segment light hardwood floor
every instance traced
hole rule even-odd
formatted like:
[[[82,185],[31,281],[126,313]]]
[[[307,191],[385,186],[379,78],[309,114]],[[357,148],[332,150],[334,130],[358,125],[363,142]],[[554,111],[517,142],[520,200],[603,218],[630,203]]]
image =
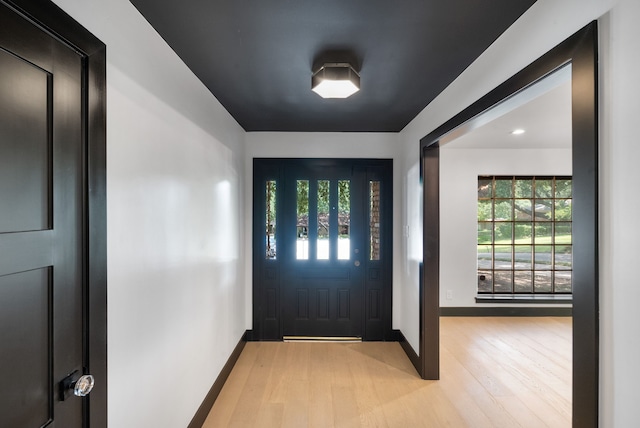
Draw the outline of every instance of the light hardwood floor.
[[[314,427],[322,428],[339,427],[473,427],[532,427],[571,427],[571,318],[492,318],[442,317],[441,322],[441,381],[421,380],[398,343],[368,342],[351,344],[313,343],[249,342],[246,346],[204,424],[204,428],[235,427],[284,427],[291,428]]]

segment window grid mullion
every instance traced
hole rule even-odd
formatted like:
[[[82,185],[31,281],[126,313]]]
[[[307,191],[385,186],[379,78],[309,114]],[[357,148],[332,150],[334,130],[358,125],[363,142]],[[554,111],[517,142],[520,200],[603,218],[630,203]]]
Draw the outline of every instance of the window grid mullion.
[[[558,177],[520,177],[516,176],[504,177],[493,176],[491,180],[490,198],[491,204],[491,219],[479,220],[479,231],[486,230],[486,225],[491,224],[490,244],[491,252],[490,272],[491,276],[491,289],[493,293],[505,293],[504,286],[510,287],[509,294],[522,293],[525,286],[530,294],[551,294],[568,292],[558,290],[558,278],[567,271],[571,278],[571,260],[567,269],[558,269],[558,256],[559,235],[568,229],[565,225],[561,233],[557,228],[557,220],[571,225],[571,218],[558,218],[557,209],[559,201],[563,209],[571,205],[571,193],[559,196]],[[518,180],[530,180],[530,195],[518,193]],[[522,266],[517,268],[518,254],[527,252],[527,258],[521,257],[529,267]],[[516,204],[518,200],[531,202],[521,204],[525,214],[518,218]],[[498,250],[506,256],[510,252],[510,263],[506,264],[497,258]],[[509,179],[511,194],[507,199],[505,192],[510,187],[498,183]],[[500,279],[503,290],[497,290],[496,272],[501,274]],[[504,267],[511,265],[510,282],[504,281],[508,276]],[[524,236],[531,235],[525,243],[518,241],[521,232]],[[500,202],[503,217],[498,219],[497,207]],[[570,254],[570,261],[574,252],[570,248],[562,252]],[[517,287],[517,280],[523,278],[525,282]],[[505,211],[504,202],[511,203],[509,209]],[[510,212],[510,218],[503,218],[506,212]],[[527,233],[527,227],[518,228],[527,224],[531,228]],[[564,246],[571,247],[571,239]],[[488,255],[483,258],[486,267]],[[562,177],[566,181],[570,181],[569,177]],[[485,183],[489,177],[482,177]],[[500,230],[500,240],[496,234]],[[521,274],[528,271],[529,276]],[[502,189],[499,196],[498,188]],[[538,218],[544,215],[548,218]],[[509,238],[505,237],[508,231]]]

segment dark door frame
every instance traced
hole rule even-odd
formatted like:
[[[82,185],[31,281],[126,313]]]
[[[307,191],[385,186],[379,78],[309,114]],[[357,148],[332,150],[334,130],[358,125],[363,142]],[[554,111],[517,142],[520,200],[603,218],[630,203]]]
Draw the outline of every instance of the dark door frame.
[[[573,222],[574,263],[573,278],[573,426],[583,428],[598,427],[599,340],[598,237],[598,159],[597,22],[593,21],[543,56],[423,138],[420,143],[421,177],[424,184],[423,241],[423,263],[420,287],[420,337],[418,370],[424,379],[439,379],[439,222],[439,145],[443,136],[568,63],[572,64],[572,110]]]
[[[83,307],[83,359],[86,372],[94,375],[97,383],[82,408],[91,428],[107,428],[107,316],[106,307],[107,285],[106,206],[106,47],[103,43],[51,1],[45,0],[0,0],[3,4],[13,9],[41,28],[74,48],[83,58],[83,136],[84,142],[83,239]]]

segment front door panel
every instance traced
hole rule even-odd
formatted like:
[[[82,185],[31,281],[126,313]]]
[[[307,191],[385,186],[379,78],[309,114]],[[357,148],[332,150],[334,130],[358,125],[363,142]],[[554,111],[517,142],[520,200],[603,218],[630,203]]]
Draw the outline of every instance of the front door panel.
[[[359,259],[364,248],[364,220],[363,205],[365,198],[363,190],[364,170],[346,165],[322,166],[303,165],[288,167],[284,174],[284,204],[283,223],[280,228],[283,238],[283,279],[282,286],[283,306],[283,336],[363,336],[363,299],[364,293],[363,272],[364,266]]]

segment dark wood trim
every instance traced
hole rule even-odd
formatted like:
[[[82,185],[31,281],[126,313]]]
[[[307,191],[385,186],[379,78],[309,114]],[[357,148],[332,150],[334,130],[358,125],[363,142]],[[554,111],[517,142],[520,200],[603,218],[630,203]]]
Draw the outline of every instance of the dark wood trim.
[[[435,144],[424,148],[422,153],[423,189],[424,193],[423,204],[423,246],[424,250],[421,276],[423,285],[420,291],[420,349],[421,367],[420,374],[424,379],[435,380],[439,379],[439,359],[440,355],[439,346],[439,317],[440,287],[439,283],[440,275],[439,271],[440,263],[440,244],[439,193],[440,187],[439,158],[439,144]],[[438,201],[436,204],[431,201]]]
[[[107,278],[107,226],[106,137],[106,46],[99,50],[95,50],[92,54],[87,56],[85,62],[88,93],[86,95],[88,122],[86,133],[87,143],[86,161],[87,169],[85,196],[88,203],[87,212],[87,227],[86,234],[88,241],[87,279],[88,289],[87,303],[89,308],[87,339],[89,343],[87,359],[88,363],[87,370],[98,378],[103,379],[103,385],[96,394],[92,391],[90,401],[90,418],[92,427],[107,427]]]
[[[404,340],[404,336],[400,330],[394,329],[390,329],[390,330],[385,338],[385,341],[398,342],[402,342],[400,341]]]
[[[2,0],[2,2],[12,7],[26,16],[47,31],[66,43],[76,48],[78,52],[86,56],[100,55],[105,49],[106,45],[54,3],[48,0]]]
[[[572,304],[573,299],[572,295],[505,295],[481,294],[476,296],[476,303],[481,304],[495,303],[522,304]]]
[[[534,62],[426,136],[420,142],[421,166],[433,152],[430,148],[438,146],[445,135],[570,62],[572,66],[572,149],[574,226],[573,315],[573,427],[588,428],[598,426],[599,366],[598,201],[598,125],[597,22],[593,21]],[[437,334],[436,321],[430,319],[430,309],[436,304],[428,297],[436,294],[435,290],[428,289],[438,285],[432,278],[438,271],[424,267],[424,278],[420,280],[421,329]],[[427,242],[429,235],[428,229],[439,229],[439,223],[429,220],[425,211],[424,225],[425,235],[423,260],[428,261],[435,247]],[[430,343],[423,340],[420,347],[420,356],[423,368],[435,364],[423,361],[434,358]],[[424,190],[424,206],[437,209],[439,201],[425,183]],[[429,172],[424,170],[421,174],[424,180]]]
[[[574,427],[589,428],[598,426],[599,388],[599,280],[598,229],[598,120],[597,28],[595,22],[575,37],[576,46],[572,58],[573,69],[572,76],[572,110],[573,124],[572,128],[573,178],[573,253],[574,260],[573,283],[573,412],[572,419]]]
[[[83,331],[85,339],[84,353],[85,371],[94,375],[97,383],[85,402],[84,409],[92,428],[107,428],[107,237],[106,190],[106,45],[51,1],[45,0],[0,0],[52,35],[75,49],[83,58],[83,131],[85,143],[84,198],[84,270],[85,288],[83,297],[85,302]]]
[[[229,357],[197,411],[188,426],[188,428],[198,428],[202,427],[212,407],[215,402],[239,357],[246,344],[249,331],[246,331],[241,338]]]
[[[397,336],[398,340],[397,340],[419,375],[421,368],[421,361],[418,355],[413,348],[409,343],[403,333],[399,330],[394,330],[394,334]]]
[[[548,317],[568,317],[572,316],[572,308],[568,307],[440,307],[440,316],[459,317]]]

